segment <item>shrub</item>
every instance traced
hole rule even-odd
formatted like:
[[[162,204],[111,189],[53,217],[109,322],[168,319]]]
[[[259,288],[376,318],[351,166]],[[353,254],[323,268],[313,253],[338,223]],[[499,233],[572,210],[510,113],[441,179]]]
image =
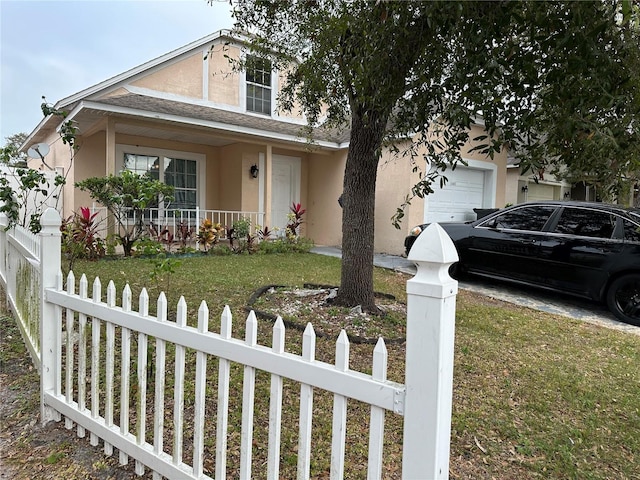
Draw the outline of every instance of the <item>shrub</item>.
[[[90,209],[86,207],[81,207],[79,214],[78,212],[64,220],[60,228],[62,234],[61,245],[63,256],[67,259],[69,270],[73,269],[73,264],[76,259],[82,259],[95,260],[105,255],[105,243],[99,236],[97,232],[98,226],[95,222],[95,218],[98,213],[91,214]]]
[[[165,248],[162,242],[152,238],[147,237],[136,240],[132,249],[132,253],[137,256],[154,256],[166,253],[165,252]]]
[[[219,223],[214,224],[210,219],[204,218],[200,225],[197,236],[197,243],[202,247],[204,252],[208,252],[211,247],[217,245],[224,230],[224,227]]]

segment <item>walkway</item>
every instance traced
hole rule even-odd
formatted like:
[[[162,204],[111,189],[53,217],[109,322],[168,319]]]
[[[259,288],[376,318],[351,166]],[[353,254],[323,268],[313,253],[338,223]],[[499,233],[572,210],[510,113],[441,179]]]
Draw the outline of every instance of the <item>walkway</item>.
[[[581,320],[590,323],[627,332],[640,336],[640,328],[617,321],[604,305],[588,300],[566,296],[532,288],[521,287],[487,279],[473,279],[459,281],[459,288],[491,297],[500,300],[553,314],[559,315]],[[416,268],[414,263],[401,256],[382,254],[374,254],[374,265],[412,275],[416,274]],[[311,252],[341,258],[341,249],[337,247],[329,247],[320,246],[312,248]]]

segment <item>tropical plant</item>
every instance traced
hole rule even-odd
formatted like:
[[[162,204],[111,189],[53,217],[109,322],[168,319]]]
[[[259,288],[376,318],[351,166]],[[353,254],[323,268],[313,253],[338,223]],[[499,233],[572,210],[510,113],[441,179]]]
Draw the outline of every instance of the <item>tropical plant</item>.
[[[286,237],[290,241],[295,242],[299,237],[299,232],[298,230],[302,223],[304,223],[302,216],[306,213],[306,209],[302,208],[300,203],[296,203],[294,202],[290,208],[290,211],[287,215],[288,223],[285,228]]]
[[[218,243],[224,231],[224,227],[219,223],[214,224],[212,220],[205,218],[200,224],[197,236],[197,242],[202,248],[204,252],[208,252],[210,248]]]
[[[130,256],[135,242],[147,233],[143,220],[144,210],[156,207],[166,200],[171,200],[174,187],[163,183],[146,175],[140,175],[128,170],[124,170],[118,175],[109,175],[105,177],[92,177],[76,183],[76,187],[83,191],[87,191],[93,199],[103,205],[113,217],[115,221],[117,234],[124,251],[124,256]]]
[[[267,241],[271,239],[275,232],[267,226],[263,226],[265,227],[258,227],[258,229],[256,233],[260,241]]]
[[[232,227],[229,232],[229,238],[231,247],[235,253],[253,253],[256,248],[256,236],[251,234],[251,219],[244,217],[242,217],[232,223]]]
[[[98,212],[92,214],[89,208],[81,206],[80,211],[63,220],[60,229],[62,233],[61,244],[62,252],[68,263],[68,270],[72,270],[74,262],[79,259],[97,260],[105,255],[105,243],[98,233],[99,224],[95,222]]]

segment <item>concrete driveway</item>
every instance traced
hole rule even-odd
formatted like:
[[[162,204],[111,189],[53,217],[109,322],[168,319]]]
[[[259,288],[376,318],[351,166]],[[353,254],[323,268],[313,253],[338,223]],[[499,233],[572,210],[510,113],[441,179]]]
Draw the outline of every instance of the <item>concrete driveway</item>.
[[[459,288],[471,291],[504,301],[553,314],[569,317],[598,325],[623,331],[640,336],[640,328],[620,322],[609,312],[605,305],[591,301],[537,289],[518,286],[483,278],[474,278],[459,282]],[[401,256],[382,254],[375,254],[374,259],[374,265],[413,275],[417,272],[414,263]],[[311,252],[341,258],[341,249],[336,247],[314,247]]]

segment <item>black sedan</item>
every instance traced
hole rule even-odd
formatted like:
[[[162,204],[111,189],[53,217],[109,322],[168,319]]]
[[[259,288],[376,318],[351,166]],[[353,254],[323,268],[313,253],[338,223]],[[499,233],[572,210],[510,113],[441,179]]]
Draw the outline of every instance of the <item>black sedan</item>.
[[[453,266],[452,273],[454,277],[468,273],[549,289],[604,302],[616,317],[624,322],[640,326],[640,212],[615,205],[568,201],[530,202],[503,209],[472,222],[440,224],[452,239],[458,251],[459,261]],[[408,254],[416,238],[427,225],[416,226],[405,240],[405,249]]]

